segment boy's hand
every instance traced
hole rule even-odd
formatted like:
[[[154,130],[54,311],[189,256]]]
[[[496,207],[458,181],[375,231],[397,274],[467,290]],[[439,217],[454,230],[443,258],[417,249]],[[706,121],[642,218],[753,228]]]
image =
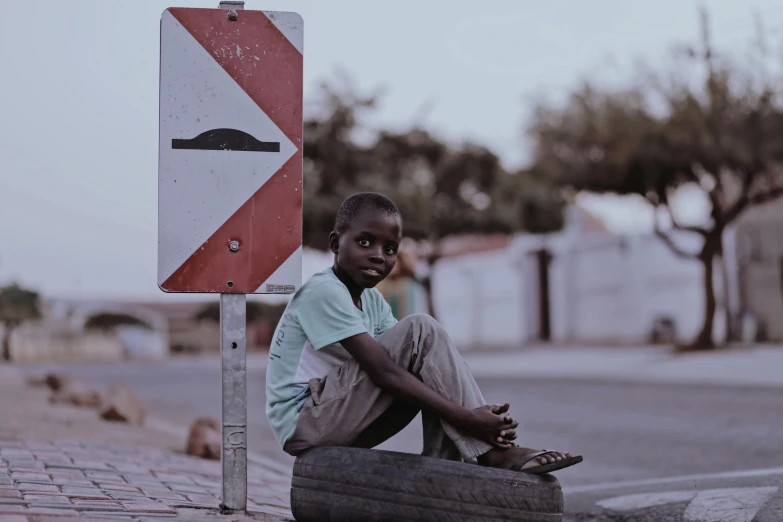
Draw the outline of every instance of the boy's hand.
[[[512,441],[516,436],[514,430],[519,424],[507,415],[498,415],[494,413],[494,407],[490,406],[484,406],[467,411],[469,411],[469,413],[467,417],[458,427],[481,440],[499,448],[507,449],[513,446]]]
[[[503,418],[504,422],[511,424],[516,428],[519,424],[509,415],[505,415],[508,411],[510,407],[509,402],[502,405],[491,405],[491,412]],[[507,429],[501,431],[498,438],[498,442],[504,442],[504,440],[510,442],[516,439],[516,433],[515,429]]]
[[[491,408],[492,413],[493,413],[499,416],[503,416],[509,418],[507,419],[512,419],[508,416],[503,414],[507,413],[510,407],[509,403],[506,403],[502,405],[492,405]]]

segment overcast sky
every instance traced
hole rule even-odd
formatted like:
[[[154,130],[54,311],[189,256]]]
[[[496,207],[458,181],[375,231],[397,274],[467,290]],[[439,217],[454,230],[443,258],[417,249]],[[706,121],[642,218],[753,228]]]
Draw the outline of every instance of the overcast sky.
[[[0,284],[16,279],[53,296],[163,298],[156,285],[159,19],[162,11],[173,4],[157,0],[132,1],[40,0],[34,4],[4,0],[0,28],[1,65],[0,108]],[[693,0],[661,0],[657,2],[497,0],[480,7],[476,1],[444,0],[381,2],[362,0],[268,0],[249,0],[245,8],[296,11],[305,19],[305,103],[315,95],[318,81],[331,78],[339,67],[352,75],[359,88],[389,87],[381,110],[370,125],[404,127],[419,115],[432,130],[450,140],[476,139],[499,151],[508,167],[519,165],[526,155],[521,130],[526,112],[526,97],[543,92],[561,96],[586,74],[619,82],[627,76],[632,60],[642,57],[660,61],[671,44],[698,36],[697,3]],[[708,1],[718,44],[745,47],[753,32],[752,11],[757,9],[772,32],[781,28],[783,8],[777,0]],[[619,229],[643,229],[650,223],[630,205],[596,206]],[[194,0],[175,5],[186,7],[216,7],[217,2]]]

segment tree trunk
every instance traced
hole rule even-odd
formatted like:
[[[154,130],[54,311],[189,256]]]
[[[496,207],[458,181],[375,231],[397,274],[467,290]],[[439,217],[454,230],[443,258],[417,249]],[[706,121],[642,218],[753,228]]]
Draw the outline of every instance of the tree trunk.
[[[713,278],[715,257],[718,250],[718,243],[720,240],[720,233],[716,236],[712,235],[707,238],[700,254],[699,259],[703,265],[703,285],[705,308],[703,323],[701,330],[692,343],[684,349],[690,351],[711,350],[715,348],[715,344],[713,340],[714,319],[717,306]]]
[[[10,322],[6,322],[3,329],[2,350],[2,361],[10,362],[11,358],[10,349],[10,342],[12,330],[13,328]]]

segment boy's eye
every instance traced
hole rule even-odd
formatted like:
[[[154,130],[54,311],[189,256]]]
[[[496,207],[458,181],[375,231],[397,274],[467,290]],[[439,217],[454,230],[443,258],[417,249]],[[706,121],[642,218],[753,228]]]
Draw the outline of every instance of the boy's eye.
[[[386,250],[386,254],[389,255],[394,255],[396,252],[395,248],[391,247],[387,247]]]
[[[367,239],[360,239],[359,242],[360,246],[365,247],[369,247],[370,245],[370,241]]]

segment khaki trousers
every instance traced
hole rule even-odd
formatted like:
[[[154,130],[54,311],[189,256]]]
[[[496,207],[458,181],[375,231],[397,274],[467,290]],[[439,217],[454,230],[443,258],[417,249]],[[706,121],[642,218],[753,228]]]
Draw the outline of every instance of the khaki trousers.
[[[311,395],[304,404],[294,433],[284,446],[285,451],[294,456],[312,447],[329,446],[375,447],[402,430],[419,412],[418,408],[395,397],[377,387],[354,359],[350,359],[321,379],[312,379],[309,383]],[[442,326],[427,314],[416,314],[407,317],[376,338],[396,363],[405,368],[432,389],[451,401],[471,409],[486,405],[483,397],[467,366]],[[423,455],[451,460],[472,460],[490,450],[493,446],[466,435],[429,412],[422,412],[423,428]]]

